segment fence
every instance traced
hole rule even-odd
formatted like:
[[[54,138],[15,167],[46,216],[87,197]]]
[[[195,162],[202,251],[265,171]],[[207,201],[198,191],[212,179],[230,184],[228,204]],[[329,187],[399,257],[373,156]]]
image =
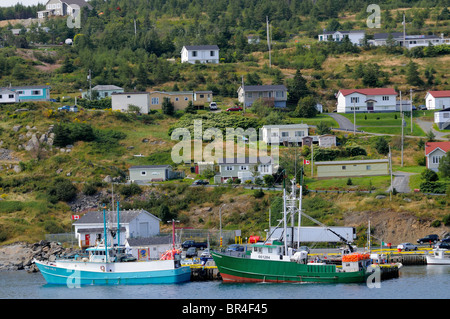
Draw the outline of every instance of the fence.
[[[74,233],[60,233],[58,234],[45,234],[45,240],[50,242],[54,242],[65,243],[73,245],[78,245],[77,238],[76,238]]]

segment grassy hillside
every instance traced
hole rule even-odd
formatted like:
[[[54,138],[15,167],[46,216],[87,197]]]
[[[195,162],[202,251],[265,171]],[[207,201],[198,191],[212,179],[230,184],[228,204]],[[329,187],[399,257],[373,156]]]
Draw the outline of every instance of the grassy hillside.
[[[51,19],[42,24],[52,30],[48,33],[34,29],[13,38],[6,21],[0,24],[0,86],[50,84],[56,103],[42,102],[0,107],[0,118],[1,163],[0,180],[0,244],[20,240],[35,241],[43,238],[44,234],[71,231],[70,215],[75,204],[88,197],[99,204],[110,202],[111,184],[103,182],[108,175],[124,183],[130,165],[171,164],[187,173],[185,181],[163,183],[159,186],[135,188],[118,184],[116,191],[124,208],[143,208],[166,220],[176,217],[187,227],[218,228],[218,206],[226,202],[229,208],[224,213],[224,227],[228,229],[241,228],[247,237],[268,227],[268,206],[272,205],[272,212],[277,213],[280,192],[266,191],[262,197],[253,190],[232,187],[204,188],[189,187],[193,179],[202,177],[190,173],[190,165],[174,165],[170,153],[174,144],[168,133],[176,126],[188,127],[195,116],[219,128],[236,126],[257,128],[264,124],[303,123],[336,127],[337,123],[325,114],[310,119],[296,116],[294,104],[287,112],[272,112],[265,110],[250,110],[244,116],[224,113],[214,116],[204,110],[188,116],[181,111],[172,116],[156,112],[146,115],[114,113],[106,106],[99,110],[89,103],[77,114],[56,111],[60,105],[73,103],[89,85],[86,76],[92,70],[92,84],[114,84],[129,90],[212,90],[222,110],[237,102],[237,89],[244,78],[245,84],[286,84],[289,88],[298,69],[305,78],[310,95],[330,112],[335,108],[335,93],[342,88],[386,86],[401,90],[407,99],[411,88],[415,105],[422,105],[426,90],[449,89],[450,55],[448,51],[425,48],[410,51],[395,47],[383,48],[361,47],[317,42],[317,34],[325,28],[364,29],[367,33],[401,31],[402,13],[406,14],[408,34],[443,34],[448,37],[450,18],[444,14],[448,1],[383,2],[381,29],[369,29],[366,24],[367,14],[359,1],[290,1],[283,7],[276,1],[176,1],[176,7],[165,1],[140,1],[115,0],[111,2],[92,1],[93,12],[83,11],[82,29],[68,29],[64,18]],[[418,224],[416,232],[422,234],[448,219],[448,197],[431,197],[415,194],[411,202],[402,195],[394,196],[393,201],[375,199],[376,194],[384,194],[390,183],[390,177],[352,178],[350,186],[347,179],[316,180],[307,166],[304,176],[309,189],[352,191],[357,193],[324,194],[307,194],[304,201],[307,213],[330,225],[355,225],[363,235],[366,222],[365,215],[382,212],[403,214]],[[402,168],[399,136],[387,136],[386,140],[392,148],[394,169],[417,173],[411,177],[411,188],[418,188],[422,182],[424,149],[418,138],[406,138],[404,148],[404,164]],[[377,136],[336,133],[340,144],[338,159],[385,158],[376,149]],[[222,63],[218,65],[186,65],[180,63],[179,52],[185,44],[219,44]],[[357,125],[367,133],[400,134],[400,117],[395,114],[357,114]],[[54,132],[53,145],[44,142],[26,150],[34,133],[38,139]],[[281,146],[280,150],[285,166],[292,166],[295,149]],[[271,23],[272,46],[270,66],[266,40],[266,15]],[[411,84],[409,76],[411,61],[415,64],[421,84]],[[360,146],[368,155],[351,157],[345,149]],[[406,126],[405,133],[422,138],[427,134],[413,124],[413,134]],[[260,35],[261,44],[248,44],[246,35]],[[299,161],[311,155],[304,147],[296,153]],[[74,46],[58,45],[67,38],[74,38]],[[371,194],[357,192],[372,188]],[[402,227],[409,225],[395,218]],[[19,113],[15,109],[29,109]]]

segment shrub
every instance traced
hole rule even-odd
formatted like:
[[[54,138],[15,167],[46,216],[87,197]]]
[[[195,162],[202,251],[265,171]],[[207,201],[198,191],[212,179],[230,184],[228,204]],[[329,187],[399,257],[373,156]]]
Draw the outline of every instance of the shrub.
[[[65,201],[67,202],[72,200],[76,197],[77,193],[77,189],[76,188],[72,183],[71,181],[63,178],[57,178],[54,182],[52,186],[47,190],[47,195],[52,199],[52,203],[54,200],[61,201]]]
[[[256,198],[260,198],[264,197],[265,194],[262,189],[258,189],[260,190],[256,190],[253,192],[253,196]]]
[[[126,197],[127,198],[134,195],[137,195],[142,193],[142,190],[140,186],[134,183],[132,183],[128,185],[123,185],[120,189],[120,194]]]

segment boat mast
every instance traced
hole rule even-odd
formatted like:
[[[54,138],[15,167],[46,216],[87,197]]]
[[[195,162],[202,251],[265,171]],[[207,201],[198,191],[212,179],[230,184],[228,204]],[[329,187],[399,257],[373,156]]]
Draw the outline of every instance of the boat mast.
[[[286,190],[284,187],[283,191],[283,195],[284,211],[283,217],[284,237],[284,241],[285,253],[287,253],[287,223],[286,200]]]
[[[119,211],[120,213],[119,206],[119,201],[117,201],[117,228],[118,244],[118,248],[120,245],[120,215]]]
[[[107,239],[106,222],[106,206],[105,204],[103,208],[103,212],[104,230],[104,236],[105,254],[105,261],[107,262],[108,255],[107,246]]]

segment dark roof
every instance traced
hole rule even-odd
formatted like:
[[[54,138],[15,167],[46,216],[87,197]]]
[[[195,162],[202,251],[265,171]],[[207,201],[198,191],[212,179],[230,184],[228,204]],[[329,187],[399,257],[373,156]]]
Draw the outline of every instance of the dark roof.
[[[125,95],[140,94],[149,94],[149,92],[116,92],[118,93],[113,93],[110,95]]]
[[[391,33],[394,38],[398,37],[402,37],[403,35],[403,33],[399,32],[394,32],[390,33],[376,33],[374,35],[374,39],[376,40],[387,39],[389,36]]]
[[[103,224],[103,210],[101,211],[91,211],[87,213],[80,217],[80,219],[73,223],[74,225],[85,224]],[[150,215],[159,220],[159,218],[146,211],[141,209],[142,210],[120,210],[120,223],[128,223],[133,220],[142,213],[145,213]],[[113,221],[117,222],[117,211],[106,211],[106,221]]]
[[[52,88],[48,85],[35,85],[33,86],[18,86],[4,87],[7,89],[16,89],[14,90],[21,89],[37,89],[48,88]]]
[[[340,32],[341,34],[358,33],[365,33],[365,31],[363,30],[355,30],[345,31],[337,30],[335,31],[325,31],[321,34],[335,34],[336,32]]]
[[[255,164],[263,162],[268,164],[273,162],[272,158],[268,156],[264,156],[262,157],[255,157],[235,158],[222,158],[218,160],[218,165],[225,164]]]
[[[450,108],[447,108],[443,109],[435,112],[449,112],[450,110]]]
[[[155,245],[168,244],[172,244],[172,236],[168,235],[166,236],[155,236],[146,238],[140,237],[142,238],[128,238],[127,240],[129,245],[132,246],[138,246]]]
[[[187,50],[219,50],[219,47],[216,45],[188,45],[184,46]]]
[[[63,2],[67,4],[68,5],[75,4],[81,7],[87,6],[90,9],[92,9],[92,6],[84,0],[61,0],[61,2]]]
[[[244,85],[243,87],[245,91],[259,91],[278,90],[287,90],[286,86],[282,85]]]
[[[160,168],[171,168],[171,166],[169,165],[143,165],[139,166],[132,166],[128,169],[143,169]]]

